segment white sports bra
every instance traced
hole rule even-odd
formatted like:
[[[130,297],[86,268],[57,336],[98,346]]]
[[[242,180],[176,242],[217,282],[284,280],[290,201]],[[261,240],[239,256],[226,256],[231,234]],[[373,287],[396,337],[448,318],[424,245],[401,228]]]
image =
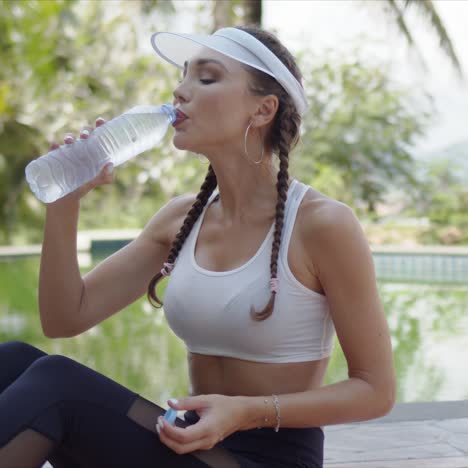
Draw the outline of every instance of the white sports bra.
[[[229,271],[217,272],[206,270],[196,263],[194,251],[198,236],[207,208],[217,194],[215,190],[182,247],[169,278],[164,299],[165,316],[171,328],[185,343],[189,351],[201,354],[232,357],[246,360],[269,363],[312,361],[329,356],[333,349],[335,330],[330,316],[327,298],[303,285],[293,275],[287,263],[288,248],[299,205],[309,187],[293,178],[288,191],[283,229],[278,262],[278,275],[279,283],[272,315],[263,321],[257,322],[249,318],[252,304],[258,312],[264,308],[270,297],[270,261],[274,230],[274,223],[254,256],[242,266]]]

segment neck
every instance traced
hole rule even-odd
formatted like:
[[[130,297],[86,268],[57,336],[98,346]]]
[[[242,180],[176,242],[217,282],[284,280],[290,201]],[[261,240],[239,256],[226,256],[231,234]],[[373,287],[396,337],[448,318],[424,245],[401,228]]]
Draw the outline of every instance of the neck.
[[[270,219],[275,216],[277,197],[277,171],[271,162],[272,155],[265,153],[262,163],[255,165],[242,158],[231,158],[224,156],[220,158],[209,158],[217,178],[220,199],[219,203],[221,220],[228,225],[235,224],[250,223],[253,219],[258,220],[259,216]]]

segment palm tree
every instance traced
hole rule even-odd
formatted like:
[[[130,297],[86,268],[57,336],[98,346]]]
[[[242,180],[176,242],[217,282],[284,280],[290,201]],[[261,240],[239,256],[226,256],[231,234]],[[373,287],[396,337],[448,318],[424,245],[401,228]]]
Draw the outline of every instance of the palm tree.
[[[419,14],[433,31],[442,49],[449,59],[459,76],[463,77],[463,71],[460,62],[454,49],[454,45],[438,12],[433,0],[361,0],[361,6],[370,8],[378,14],[385,14],[390,21],[394,23],[411,47],[417,51],[422,63],[424,63],[422,56],[418,50],[412,33],[407,21],[407,12],[412,9],[417,10]],[[233,25],[240,19],[243,23],[262,25],[262,0],[215,0],[213,8],[213,25],[215,30],[223,26]],[[237,17],[234,9],[240,5],[242,13],[241,18]]]
[[[462,67],[455,51],[453,43],[439,14],[433,0],[386,0],[382,1],[363,2],[363,4],[375,6],[383,11],[390,21],[394,22],[401,33],[405,38],[410,46],[417,51],[422,63],[424,63],[422,56],[418,50],[406,18],[407,12],[412,9],[417,11],[421,18],[425,20],[427,24],[433,31],[439,43],[440,47],[449,59],[459,76],[463,78],[463,72]]]

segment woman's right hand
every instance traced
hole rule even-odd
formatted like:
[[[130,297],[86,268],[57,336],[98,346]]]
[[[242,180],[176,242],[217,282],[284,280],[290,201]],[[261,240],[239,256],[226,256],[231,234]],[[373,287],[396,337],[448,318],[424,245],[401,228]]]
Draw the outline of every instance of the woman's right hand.
[[[111,162],[106,164],[95,178],[89,181],[61,199],[68,199],[72,198],[78,200],[85,196],[91,190],[98,186],[113,183],[114,179],[113,168],[113,163]],[[87,139],[93,130],[93,127],[87,126],[80,130],[80,139]],[[73,144],[75,141],[74,134],[68,133],[64,137],[64,144]],[[105,124],[107,122],[100,116],[95,122],[96,128]],[[50,151],[59,148],[59,144],[53,142],[50,146]]]

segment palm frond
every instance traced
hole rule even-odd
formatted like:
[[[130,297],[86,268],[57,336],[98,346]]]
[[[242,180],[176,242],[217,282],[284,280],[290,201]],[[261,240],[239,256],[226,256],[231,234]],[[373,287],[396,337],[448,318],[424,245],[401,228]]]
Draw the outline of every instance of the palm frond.
[[[460,76],[463,77],[463,70],[454,48],[453,43],[432,0],[405,0],[405,7],[412,7],[417,8],[420,14],[426,18],[436,33],[438,37],[440,47],[446,54],[452,63],[452,64]],[[395,0],[389,0],[393,2]]]
[[[397,4],[395,0],[387,0],[387,4],[394,15],[398,26],[400,30],[406,38],[408,42],[411,46],[416,46],[412,35],[407,25],[403,15],[403,12]]]
[[[454,69],[462,80],[465,78],[463,69],[456,53],[452,40],[449,35],[441,17],[437,11],[437,7],[433,0],[377,0],[373,1],[367,0],[361,0],[361,5],[369,7],[377,7],[393,22],[400,32],[405,38],[410,47],[414,50],[423,67],[427,70],[427,65],[421,52],[418,48],[411,30],[411,26],[407,24],[406,15],[409,9],[417,9],[417,12],[422,19],[426,21],[433,31],[439,43],[442,50],[449,59]]]
[[[412,0],[407,0],[402,8],[399,7],[396,0],[386,0],[385,4],[388,6],[389,12],[394,18],[397,26],[400,31],[404,36],[411,47],[417,54],[417,56],[420,61],[423,68],[427,70],[428,68],[423,56],[415,42],[410,30],[406,22],[404,15],[404,10],[406,9],[407,3]]]

